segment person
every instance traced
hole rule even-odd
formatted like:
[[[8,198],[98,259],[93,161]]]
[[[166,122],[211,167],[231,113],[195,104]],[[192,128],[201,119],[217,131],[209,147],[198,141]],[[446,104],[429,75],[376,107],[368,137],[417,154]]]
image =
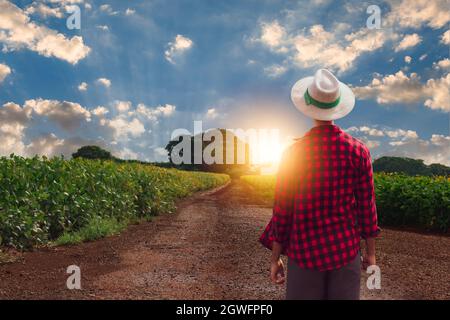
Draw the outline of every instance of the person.
[[[355,103],[354,95],[349,87],[341,82],[327,69],[319,69],[314,76],[301,79],[292,88],[291,99],[298,110],[314,120],[314,127],[287,149],[283,154],[277,176],[272,217],[260,238],[260,242],[266,247],[272,250],[270,273],[271,280],[275,283],[282,284],[286,281],[286,299],[300,300],[305,299],[311,300],[340,299],[358,300],[360,295],[360,285],[361,267],[360,246],[361,238],[365,239],[366,249],[363,259],[363,268],[376,264],[374,239],[380,232],[377,222],[371,156],[368,148],[360,141],[342,130],[333,121],[343,117],[351,112]],[[288,256],[287,273],[286,278],[283,263],[280,257],[283,253]]]

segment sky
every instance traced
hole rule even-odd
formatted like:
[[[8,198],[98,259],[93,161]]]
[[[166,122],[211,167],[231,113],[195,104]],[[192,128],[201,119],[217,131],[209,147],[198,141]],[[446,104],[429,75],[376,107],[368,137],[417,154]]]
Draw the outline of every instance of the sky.
[[[203,129],[216,128],[239,129],[280,129],[280,144],[284,145],[308,131],[313,123],[294,108],[290,98],[290,89],[298,79],[313,75],[318,68],[326,68],[351,87],[356,96],[356,106],[350,114],[335,123],[369,146],[373,158],[389,155],[404,156],[450,165],[450,29],[450,0],[331,1],[223,0],[207,1],[167,0],[100,1],[80,0],[0,1],[0,155],[16,154],[26,156],[40,155],[68,157],[82,145],[98,144],[122,158],[155,161],[168,160],[164,148],[175,129],[184,128],[193,132],[193,121],[202,121]],[[368,28],[367,21],[370,15],[366,9],[375,4],[380,10],[380,29]],[[73,22],[74,5],[80,9],[80,29],[68,29],[68,20]]]

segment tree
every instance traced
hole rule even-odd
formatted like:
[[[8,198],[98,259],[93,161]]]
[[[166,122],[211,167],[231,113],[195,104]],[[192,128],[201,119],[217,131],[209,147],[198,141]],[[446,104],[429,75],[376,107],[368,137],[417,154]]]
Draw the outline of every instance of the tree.
[[[215,163],[209,164],[205,162],[202,156],[206,148],[215,141],[214,138],[210,141],[204,141],[208,139],[204,139],[206,132],[204,132],[195,136],[190,135],[186,136],[179,136],[169,142],[165,148],[168,152],[169,160],[171,164],[181,169],[190,170],[197,170],[215,172],[228,173],[234,175],[240,175],[250,171],[249,148],[249,144],[241,140],[231,131],[224,129],[216,129],[221,132],[222,142],[221,148],[223,153],[221,158],[224,163],[220,164]],[[178,145],[183,139],[188,139],[188,143],[190,148],[190,156],[187,163],[175,165],[172,156],[173,148]],[[201,142],[200,158],[202,159],[201,163],[195,164],[195,155],[194,140],[198,138]],[[232,141],[233,145],[234,154],[232,155],[233,159],[232,161],[226,161],[227,157],[227,149],[231,151],[231,147],[227,145],[227,141]],[[239,151],[244,153],[244,159],[238,158],[238,153]],[[178,154],[181,158],[185,150],[181,149]],[[216,157],[215,150],[211,154]]]
[[[72,156],[74,158],[98,159],[105,160],[110,160],[114,159],[110,152],[103,149],[97,146],[83,146],[76,151],[78,152],[73,153]]]
[[[373,170],[376,172],[385,172],[396,173],[394,172],[403,173],[409,175],[423,175],[427,176],[436,175],[442,175],[446,176],[450,175],[450,168],[444,165],[440,164],[432,164],[428,166],[420,159],[414,159],[403,157],[388,157],[384,156],[386,157],[381,157],[375,160],[373,164]]]
[[[444,165],[436,163],[432,164],[431,164],[428,166],[430,170],[432,175],[446,176],[450,176],[450,167],[448,167]]]
[[[166,152],[167,150],[169,161],[172,165],[173,164],[172,155],[172,151],[175,146],[179,143],[180,143],[183,138],[183,136],[179,136],[174,139],[175,140],[170,140],[166,146],[165,147]],[[179,155],[182,156],[182,154]]]

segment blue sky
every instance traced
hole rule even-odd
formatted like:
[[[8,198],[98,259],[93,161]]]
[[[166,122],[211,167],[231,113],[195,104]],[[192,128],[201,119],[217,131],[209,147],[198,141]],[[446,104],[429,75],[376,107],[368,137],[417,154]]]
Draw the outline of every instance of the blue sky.
[[[193,129],[193,120],[202,120],[204,128],[279,128],[283,142],[303,134],[311,127],[311,122],[294,108],[289,97],[291,87],[300,78],[311,75],[319,68],[329,68],[342,81],[352,86],[357,98],[355,110],[337,124],[368,144],[374,158],[384,155],[398,155],[424,159],[427,163],[436,162],[450,164],[450,139],[449,134],[450,90],[449,31],[450,13],[448,0],[378,1],[287,1],[265,0],[231,1],[169,1],[157,0],[111,1],[69,0],[15,1],[0,0],[0,135],[3,141],[0,154],[22,154],[69,155],[81,145],[95,143],[111,150],[118,156],[152,161],[165,159],[162,149],[175,128]],[[381,11],[381,29],[367,29],[367,6],[377,4]],[[69,30],[65,23],[70,14],[65,9],[77,4],[81,11],[81,30]]]

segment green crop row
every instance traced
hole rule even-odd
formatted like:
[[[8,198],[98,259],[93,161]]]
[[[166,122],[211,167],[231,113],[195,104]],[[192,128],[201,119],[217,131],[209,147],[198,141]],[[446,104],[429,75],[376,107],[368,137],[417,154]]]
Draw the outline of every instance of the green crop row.
[[[377,208],[379,213],[379,220],[381,225],[392,226],[407,226],[435,231],[448,232],[450,228],[450,179],[445,177],[409,176],[394,174],[379,173],[374,175]]]
[[[410,227],[433,231],[448,232],[450,228],[450,179],[445,177],[409,176],[398,174],[375,173],[374,177],[377,209],[379,222],[381,226]],[[249,184],[268,201],[273,201],[275,182],[275,176],[271,175],[264,176],[252,175],[240,177]]]
[[[197,172],[188,172],[175,169],[165,169],[149,165],[78,159],[68,161],[58,158],[46,159],[11,156],[10,158],[0,157],[0,244],[22,248],[27,248],[52,241],[64,234],[76,233],[97,219],[112,220],[122,223],[142,218],[147,218],[162,212],[171,212],[174,208],[175,200],[186,196],[196,191],[212,188],[226,183],[229,179],[227,175]]]

